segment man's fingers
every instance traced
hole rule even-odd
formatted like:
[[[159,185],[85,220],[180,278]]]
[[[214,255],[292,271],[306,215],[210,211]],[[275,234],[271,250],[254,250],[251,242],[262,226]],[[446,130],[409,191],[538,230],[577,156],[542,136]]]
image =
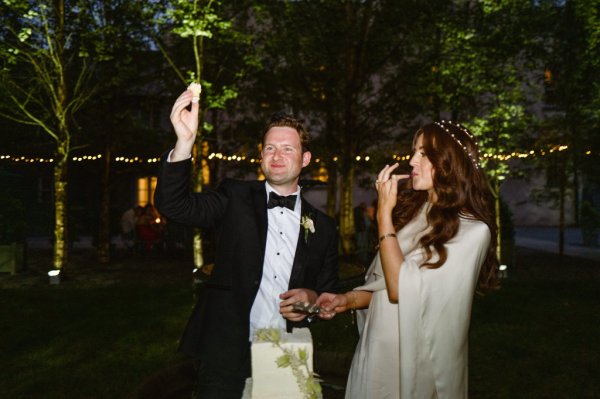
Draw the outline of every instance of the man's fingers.
[[[192,102],[191,109],[191,113],[194,114],[198,114],[199,110],[200,107],[198,102]]]
[[[175,121],[174,120],[176,117],[178,122],[181,118],[180,115],[183,109],[188,106],[191,101],[191,93],[187,90],[179,96],[175,102],[175,103],[172,109],[171,115],[171,120]],[[196,111],[197,113],[197,108]]]

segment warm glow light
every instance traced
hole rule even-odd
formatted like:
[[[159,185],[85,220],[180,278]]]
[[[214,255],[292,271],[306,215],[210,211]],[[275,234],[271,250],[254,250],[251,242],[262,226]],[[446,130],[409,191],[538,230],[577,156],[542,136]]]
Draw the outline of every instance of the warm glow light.
[[[147,178],[139,178],[138,181],[137,193],[138,201],[137,200],[138,205],[143,206],[147,205],[149,201],[149,182]]]
[[[569,145],[562,145],[558,144],[536,150],[526,150],[523,152],[515,152],[502,154],[484,153],[480,154],[482,159],[491,159],[501,161],[506,161],[515,158],[543,157],[555,152],[569,150]],[[209,160],[217,159],[223,161],[259,163],[261,159],[249,158],[245,154],[238,155],[228,155],[218,152],[214,152],[206,157]],[[52,158],[46,158],[18,156],[4,154],[0,156],[0,161],[19,162],[30,164],[35,163],[54,163],[56,160]],[[160,157],[143,158],[138,156],[131,157],[117,156],[113,158],[114,162],[133,163],[155,163],[160,162]],[[72,156],[71,160],[75,162],[92,161],[96,161],[102,158],[102,154],[88,155]],[[393,154],[392,158],[397,161],[404,161],[410,159],[410,154],[405,155]],[[368,161],[371,159],[369,155],[355,155],[355,162]],[[597,155],[597,153],[592,154],[592,150],[586,150],[585,155]],[[339,156],[332,156],[334,162],[339,161]],[[319,163],[323,160],[316,158],[313,163]]]

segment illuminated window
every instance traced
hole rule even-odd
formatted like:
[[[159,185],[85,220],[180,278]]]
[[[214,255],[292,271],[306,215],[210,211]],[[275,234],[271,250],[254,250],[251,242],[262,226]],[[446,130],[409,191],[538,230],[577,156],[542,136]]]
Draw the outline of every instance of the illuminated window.
[[[148,203],[153,204],[153,199],[157,181],[156,177],[151,176],[147,177],[138,178],[137,183],[137,204],[140,206],[146,206]]]
[[[547,84],[551,84],[552,82],[552,72],[550,68],[546,66],[544,73],[544,82]]]
[[[322,182],[327,182],[328,180],[328,172],[326,168],[321,164],[317,172],[315,173],[313,173],[313,179],[318,180]]]

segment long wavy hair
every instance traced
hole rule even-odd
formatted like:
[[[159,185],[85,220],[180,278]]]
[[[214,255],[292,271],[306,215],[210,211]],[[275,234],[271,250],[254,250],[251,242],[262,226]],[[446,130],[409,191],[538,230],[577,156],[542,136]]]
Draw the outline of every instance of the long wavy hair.
[[[431,229],[420,240],[420,245],[426,250],[427,260],[423,266],[434,269],[443,266],[447,259],[446,243],[457,235],[460,217],[479,220],[487,225],[491,233],[491,241],[478,278],[477,291],[481,293],[495,289],[499,286],[497,271],[498,262],[496,253],[497,231],[495,215],[494,198],[485,175],[479,164],[479,151],[472,135],[462,126],[452,122],[443,121],[425,125],[416,132],[413,141],[413,149],[418,138],[423,136],[423,150],[433,167],[433,189],[436,195],[436,200],[431,206],[426,218]],[[393,212],[394,223],[396,230],[402,228],[415,217],[428,198],[428,192],[413,190],[409,179],[399,190],[398,203]],[[438,260],[432,263],[433,254],[432,248],[438,253]]]

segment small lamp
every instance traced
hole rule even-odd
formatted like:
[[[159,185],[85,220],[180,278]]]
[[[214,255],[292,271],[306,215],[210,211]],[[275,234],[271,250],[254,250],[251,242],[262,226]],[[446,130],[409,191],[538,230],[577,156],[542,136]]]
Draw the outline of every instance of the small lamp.
[[[499,265],[499,272],[498,274],[499,278],[503,279],[507,278],[507,265],[503,264],[501,265]]]
[[[60,270],[52,270],[48,272],[49,280],[50,285],[56,285],[60,284]]]
[[[192,270],[193,280],[194,285],[200,284],[202,283],[204,279],[202,276],[202,272],[200,268],[194,267],[193,272]]]

